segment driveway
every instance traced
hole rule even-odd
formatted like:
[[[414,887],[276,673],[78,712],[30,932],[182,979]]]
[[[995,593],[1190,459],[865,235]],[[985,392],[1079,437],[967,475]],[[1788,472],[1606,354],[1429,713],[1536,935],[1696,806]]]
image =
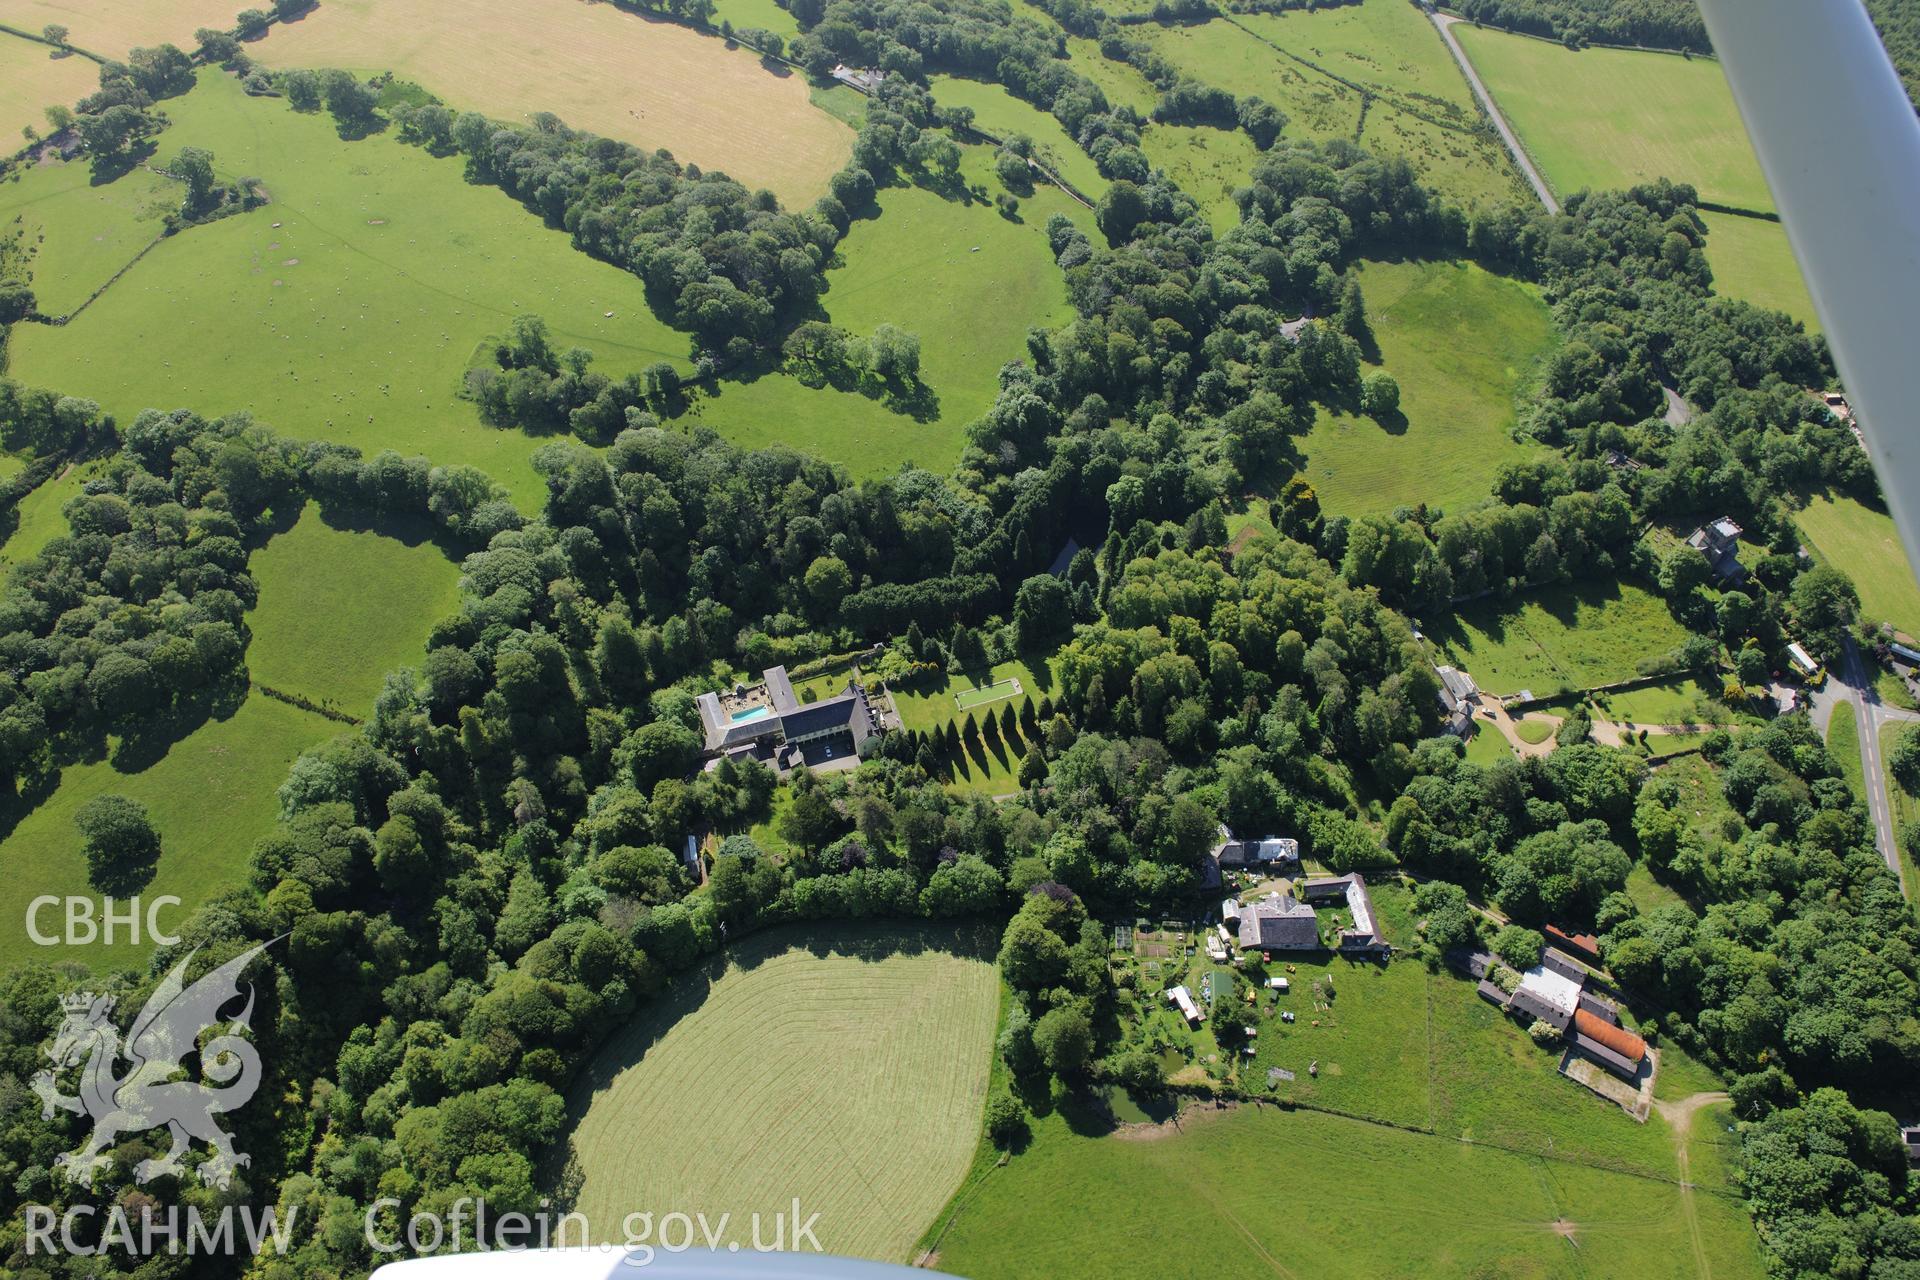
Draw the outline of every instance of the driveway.
[[[1549,186],[1527,154],[1451,29],[1457,18],[1437,12],[1428,13],[1516,163],[1549,213],[1558,214],[1561,209]]]
[[[1834,706],[1843,701],[1853,704],[1864,776],[1863,784],[1879,851],[1905,893],[1904,874],[1898,854],[1897,838],[1880,744],[1881,728],[1891,723],[1920,721],[1920,714],[1889,707],[1880,700],[1857,647],[1849,635],[1841,661],[1830,668],[1826,687],[1815,692],[1812,713],[1813,724],[1825,734]]]

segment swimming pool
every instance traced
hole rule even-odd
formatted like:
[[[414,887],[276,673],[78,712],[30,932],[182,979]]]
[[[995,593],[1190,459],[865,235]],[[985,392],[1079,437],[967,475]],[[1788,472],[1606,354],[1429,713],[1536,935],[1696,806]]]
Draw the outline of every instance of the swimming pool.
[[[764,706],[756,706],[733,713],[730,718],[731,722],[737,724],[757,720],[768,717],[772,714],[771,708]]]

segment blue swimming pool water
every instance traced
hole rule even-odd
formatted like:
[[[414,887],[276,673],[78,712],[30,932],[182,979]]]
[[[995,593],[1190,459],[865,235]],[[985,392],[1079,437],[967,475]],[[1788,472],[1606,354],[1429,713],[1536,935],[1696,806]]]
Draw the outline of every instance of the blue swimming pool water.
[[[738,723],[760,719],[771,715],[771,709],[763,706],[749,708],[735,713],[730,718],[731,722]]]

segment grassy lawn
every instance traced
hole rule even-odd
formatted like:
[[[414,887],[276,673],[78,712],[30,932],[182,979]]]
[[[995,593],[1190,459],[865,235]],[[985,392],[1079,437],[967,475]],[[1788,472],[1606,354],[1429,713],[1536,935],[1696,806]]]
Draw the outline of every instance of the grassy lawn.
[[[818,1217],[817,1235],[825,1252],[902,1262],[965,1174],[978,1141],[1000,991],[992,960],[998,932],[872,925],[767,932],[734,946],[704,970],[683,976],[603,1050],[576,1087],[573,1148],[584,1176],[577,1207],[610,1239],[630,1211],[732,1213],[743,1238],[749,1216],[789,1211],[793,1196]]]
[[[1910,636],[1920,636],[1920,590],[1890,516],[1847,496],[1814,496],[1794,519],[1820,558],[1843,569],[1853,581],[1860,596],[1862,614],[1867,618],[1886,622]]]
[[[1784,312],[1803,322],[1810,331],[1819,331],[1820,323],[1783,227],[1778,223],[1743,216],[1706,212],[1701,215],[1708,229],[1706,254],[1714,275],[1716,292]]]
[[[1587,188],[1623,187],[1660,177],[1693,183],[1704,200],[1760,211],[1772,210],[1772,200],[1717,61],[1665,54],[1611,49],[1568,50],[1559,44],[1460,24],[1454,30],[1499,106],[1552,186],[1563,195]]]
[[[85,159],[24,166],[0,184],[0,235],[18,223],[31,254],[31,279],[41,312],[54,316],[69,314],[162,233],[165,214],[179,207],[184,187],[141,167],[109,185],[95,186]],[[91,61],[72,59],[92,68]]]
[[[53,954],[31,944],[20,924],[30,899],[41,894],[92,894],[72,817],[84,802],[102,794],[124,794],[144,804],[162,837],[162,852],[153,881],[141,892],[145,898],[177,894],[183,907],[161,916],[162,927],[177,927],[195,907],[235,885],[244,877],[253,844],[271,830],[279,811],[275,793],[299,752],[340,732],[346,727],[254,693],[226,720],[210,720],[170,746],[153,762],[126,760],[118,748],[105,759],[66,767],[52,796],[19,818],[0,842],[0,860],[10,871],[0,884],[0,915],[14,924],[0,933],[0,963],[9,966]],[[146,966],[152,946],[63,948],[57,957],[101,968],[117,965]]]
[[[778,34],[790,43],[800,32],[798,21],[788,11],[772,0],[717,0],[711,23],[717,27],[723,21],[730,22],[734,29],[757,28]]]
[[[22,129],[29,126],[43,133],[48,129],[43,109],[54,104],[70,106],[98,87],[98,67],[90,60],[72,55],[54,57],[54,50],[44,44],[0,32],[0,144],[9,153],[23,140]]]
[[[1602,695],[1602,708],[1610,719],[1635,725],[1681,725],[1707,722],[1707,715],[1716,711],[1724,718],[1727,709],[1714,703],[1712,693],[1695,679],[1686,678]]]
[[[1020,790],[1017,772],[1029,748],[1024,729],[1018,727],[1010,740],[1004,737],[998,720],[1009,706],[1017,712],[1029,697],[1037,705],[1057,688],[1047,663],[1036,659],[1000,663],[985,671],[957,673],[943,680],[938,677],[890,690],[904,728],[926,731],[942,728],[950,722],[964,723],[970,709],[983,730],[978,742],[963,744],[958,758],[947,761],[947,784],[956,790],[1002,795]],[[1010,699],[987,687],[1017,679],[1023,692]],[[994,721],[993,734],[983,732],[988,718]]]
[[[1865,801],[1864,770],[1858,734],[1857,713],[1851,702],[1840,702],[1835,705],[1828,727],[1826,741],[1844,777],[1857,797]]]
[[[1240,222],[1239,210],[1232,197],[1235,189],[1249,185],[1251,173],[1261,154],[1244,132],[1201,126],[1152,124],[1142,131],[1141,147],[1152,166],[1164,170],[1176,186],[1196,200],[1216,233],[1223,233]]]
[[[1640,912],[1644,914],[1663,906],[1680,903],[1685,900],[1680,894],[1657,879],[1652,872],[1644,863],[1636,862],[1629,873],[1625,890]],[[1661,1080],[1665,1078],[1663,1070]]]
[[[1552,721],[1544,718],[1529,717],[1518,721],[1514,724],[1515,733],[1522,741],[1532,745],[1542,744],[1553,736],[1557,727]]]
[[[1484,721],[1476,721],[1474,734],[1467,744],[1466,753],[1467,759],[1483,766],[1490,766],[1503,760],[1512,759],[1514,754],[1510,745],[1498,730]]]
[[[260,587],[259,603],[247,620],[252,633],[246,663],[255,681],[361,717],[369,715],[387,673],[404,666],[418,666],[431,624],[454,612],[458,604],[458,568],[434,544],[410,529],[393,529],[394,537],[368,529],[332,527],[311,504],[289,530],[278,534],[252,556],[248,569]]]
[[[1441,646],[1449,662],[1469,672],[1482,690],[1500,697],[1526,690],[1544,696],[1565,690],[1583,689],[1633,678],[1636,662],[1668,653],[1685,641],[1688,633],[1675,622],[1663,601],[1637,585],[1624,582],[1552,587],[1509,602],[1480,601],[1428,626],[1429,633]]]
[[[81,493],[84,480],[100,467],[97,462],[75,466],[63,474],[48,479],[24,497],[16,508],[17,522],[12,533],[0,548],[0,568],[20,564],[36,555],[54,538],[68,535],[69,528],[62,512],[65,504]]]
[[[777,65],[769,69],[754,53],[665,20],[651,20],[609,5],[583,5],[570,0],[523,0],[507,6],[487,0],[330,0],[301,20],[277,29],[252,52],[272,67],[344,68],[358,72],[395,71],[460,107],[519,122],[536,111],[552,112],[572,126],[649,149],[664,148],[704,169],[724,171],[751,187],[767,187],[793,206],[816,199],[850,153],[855,134],[841,122],[810,104],[805,77]]]
[[[1130,105],[1144,116],[1150,113],[1159,96],[1158,92],[1142,73],[1130,64],[1106,58],[1100,51],[1097,41],[1082,37],[1067,37],[1066,41],[1070,62],[1074,69],[1099,86],[1113,105]],[[1036,15],[1040,12],[1024,2],[1016,6],[1022,14]]]
[[[1388,428],[1371,418],[1327,410],[1302,443],[1306,475],[1329,513],[1352,515],[1382,513],[1421,502],[1447,509],[1486,498],[1497,467],[1531,450],[1511,439],[1515,400],[1552,340],[1548,310],[1532,288],[1491,274],[1476,265],[1454,262],[1367,262],[1358,273],[1384,368],[1399,381],[1404,422]]]
[[[977,127],[1002,138],[1022,133],[1034,141],[1036,156],[1091,199],[1098,200],[1108,186],[1100,174],[1092,158],[1072,139],[1055,117],[1016,97],[999,85],[939,74],[931,79],[931,88],[939,106],[972,108]],[[988,186],[996,196],[1002,188],[996,177]]]
[[[936,1267],[983,1280],[1013,1277],[1295,1276],[1331,1280],[1417,1274],[1429,1277],[1696,1277],[1687,1216],[1675,1186],[1574,1163],[1544,1160],[1324,1114],[1243,1108],[1188,1113],[1180,1126],[1129,1138],[1107,1134],[1095,1120],[1055,1113],[1036,1122],[1033,1144],[1004,1168],[985,1173],[939,1242]],[[1713,1275],[1721,1280],[1764,1275],[1753,1232],[1736,1202],[1701,1190],[1692,1196]]]
[[[1905,889],[1910,900],[1920,893],[1920,875],[1912,856],[1901,841],[1901,836],[1909,822],[1920,816],[1920,799],[1908,792],[1888,769],[1885,781],[1894,823],[1895,839],[1905,881]],[[1883,763],[1889,758],[1888,754],[1901,734],[1911,730],[1912,725],[1901,723],[1888,723],[1881,726],[1879,743]]]

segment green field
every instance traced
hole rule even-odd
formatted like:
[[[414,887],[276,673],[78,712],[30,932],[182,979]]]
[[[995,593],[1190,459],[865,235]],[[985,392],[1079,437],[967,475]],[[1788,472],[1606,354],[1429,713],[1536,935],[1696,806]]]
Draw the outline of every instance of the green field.
[[[1476,721],[1474,734],[1467,742],[1466,753],[1467,759],[1482,766],[1490,766],[1504,760],[1513,758],[1513,750],[1500,732],[1484,721]]]
[[[1010,742],[999,736],[998,719],[1009,705],[1017,710],[1030,697],[1037,707],[1042,698],[1058,691],[1049,664],[1036,659],[1000,663],[987,670],[926,679],[911,685],[889,689],[905,729],[927,731],[944,728],[950,722],[963,723],[971,706],[979,708],[974,714],[978,724],[990,717],[997,723],[994,737],[983,735],[977,744],[964,744],[958,759],[946,762],[948,784],[955,789],[1002,796],[1019,790],[1018,769],[1029,747],[1022,728]],[[986,687],[1007,680],[1019,680],[1022,695],[1011,699],[995,697],[985,702],[963,703],[963,699]]]
[[[1195,1277],[1216,1275],[1365,1280],[1378,1276],[1687,1278],[1710,1273],[1719,1280],[1763,1276],[1756,1240],[1739,1206],[1726,1195],[1697,1189],[1690,1198],[1698,1235],[1691,1233],[1687,1203],[1673,1185],[1568,1162],[1537,1159],[1330,1115],[1246,1108],[1190,1112],[1178,1130],[1125,1137],[1100,1134],[1097,1120],[1053,1114],[1037,1122],[1033,1144],[1004,1168],[984,1172],[938,1244],[937,1268],[976,1280],[1004,1277]]]
[[[1455,262],[1371,262],[1360,265],[1359,276],[1384,368],[1398,380],[1405,423],[1389,429],[1371,418],[1325,410],[1302,444],[1307,461],[1303,471],[1328,512],[1349,515],[1380,513],[1422,502],[1447,509],[1486,498],[1498,466],[1530,451],[1511,438],[1516,399],[1553,338],[1548,310],[1533,288],[1495,276],[1475,265]]]
[[[1106,191],[1107,181],[1100,175],[1092,158],[1072,139],[1055,117],[1016,97],[997,84],[942,75],[933,77],[930,84],[937,103],[943,107],[965,107],[973,109],[975,124],[981,129],[1002,138],[1022,133],[1034,141],[1035,156],[1094,201]],[[988,188],[996,194],[1002,188],[997,179]]]
[[[249,560],[249,571],[260,587],[259,603],[247,620],[252,633],[246,663],[254,681],[363,718],[369,714],[387,673],[420,662],[431,625],[456,611],[459,598],[457,566],[433,544],[409,529],[405,540],[366,529],[331,526],[316,506],[309,506],[292,527],[274,537]]]
[[[794,1196],[819,1218],[816,1233],[825,1252],[901,1262],[960,1182],[978,1142],[1000,992],[993,964],[996,933],[872,925],[773,931],[736,944],[704,970],[684,976],[601,1052],[576,1088],[573,1153],[585,1178],[576,1204],[604,1238],[618,1239],[619,1223],[633,1211],[733,1214],[743,1236],[749,1214],[785,1212]]]
[[[154,761],[124,759],[119,747],[106,759],[66,767],[53,795],[23,816],[0,843],[0,860],[9,872],[0,888],[0,916],[11,923],[0,934],[0,966],[51,957],[51,953],[32,944],[21,926],[29,900],[38,895],[91,894],[73,817],[82,804],[100,794],[124,794],[144,804],[162,838],[162,852],[154,879],[141,896],[177,895],[184,905],[160,916],[162,927],[177,928],[196,907],[242,880],[254,843],[271,830],[279,814],[276,793],[298,753],[343,731],[346,727],[255,693],[227,719],[209,721],[169,747]],[[153,947],[118,943],[113,946],[65,947],[57,955],[98,968],[120,965],[146,966]],[[43,932],[54,926],[50,915],[41,921]]]
[[[1920,816],[1920,798],[1907,791],[1892,774],[1891,770],[1886,770],[1885,783],[1891,809],[1905,895],[1911,902],[1920,896],[1920,870],[1901,836],[1908,824]],[[1881,725],[1879,746],[1883,766],[1898,738],[1911,727],[1909,723],[1889,722]]]
[[[1173,183],[1198,203],[1216,233],[1223,233],[1239,223],[1240,212],[1232,197],[1235,190],[1247,186],[1260,153],[1245,132],[1210,127],[1152,124],[1142,130],[1141,149],[1152,165],[1165,171]]]
[[[1859,740],[1856,709],[1851,702],[1842,701],[1835,704],[1827,729],[1826,742],[1840,769],[1855,795],[1865,801],[1864,770]]]
[[[93,185],[88,162],[77,160],[24,166],[0,184],[0,235],[18,225],[30,250],[31,279],[41,312],[54,317],[69,314],[161,234],[165,215],[180,205],[183,187],[142,167],[108,185]]]
[[[1910,637],[1920,637],[1920,591],[1891,517],[1848,496],[1814,496],[1795,517],[1796,524],[1822,559],[1841,568],[1850,577],[1859,593],[1863,617],[1889,623]]]
[[[15,565],[30,559],[55,538],[68,535],[69,527],[63,514],[64,504],[81,493],[84,481],[99,468],[98,462],[73,467],[41,484],[22,499],[16,508],[17,522],[12,533],[0,548],[0,567]]]
[[[1821,325],[1783,227],[1779,223],[1736,215],[1706,212],[1701,215],[1708,229],[1706,255],[1713,271],[1715,292],[1790,314],[1816,333]]]
[[[87,59],[72,55],[56,57],[48,45],[0,32],[0,152],[10,153],[24,140],[23,129],[30,127],[43,134],[48,129],[43,109],[54,104],[69,106],[98,87],[98,65]]]
[[[1234,19],[1266,40],[1343,78],[1366,85],[1376,93],[1470,126],[1479,117],[1470,87],[1437,32],[1418,7],[1400,0],[1365,0],[1361,3],[1315,10],[1295,10],[1277,14],[1250,14]]]
[[[1452,617],[1429,620],[1428,633],[1441,646],[1448,662],[1470,673],[1483,691],[1500,697],[1530,689],[1538,697],[1633,679],[1637,662],[1665,655],[1684,642],[1688,633],[1673,619],[1664,601],[1628,581],[1550,587],[1506,603],[1483,601],[1462,607]]]
[[[1352,139],[1360,124],[1360,95],[1328,77],[1295,62],[1229,22],[1217,20],[1198,25],[1167,27],[1148,25],[1128,29],[1146,41],[1192,78],[1240,96],[1258,95],[1279,108],[1287,115],[1286,137],[1325,140],[1333,138]]]
[[[966,427],[992,405],[1002,364],[1025,357],[1028,329],[1060,324],[1072,318],[1063,275],[1054,264],[1044,233],[1046,219],[1058,211],[1090,222],[1091,213],[1048,183],[1021,202],[1021,222],[1008,221],[987,203],[950,197],[918,186],[888,188],[879,193],[880,216],[856,222],[837,250],[841,264],[828,272],[824,305],[833,323],[863,335],[888,322],[917,334],[921,341],[921,377],[937,401],[937,411],[927,422],[885,411],[871,438],[861,437],[862,472],[892,471],[904,460],[943,470],[957,461]],[[832,457],[823,446],[836,436],[843,451],[855,444],[844,423],[826,415],[822,405],[811,414],[787,414],[764,420],[758,428],[802,449]],[[968,146],[961,174],[971,182],[999,186],[989,171],[990,149]]]
[[[1112,104],[1131,106],[1143,116],[1149,113],[1158,98],[1158,92],[1139,70],[1130,64],[1106,58],[1100,51],[1097,41],[1081,37],[1068,37],[1066,41],[1070,61],[1073,68],[1100,87]],[[1028,4],[1019,6],[1022,13],[1039,13]]]
[[[1623,187],[1660,177],[1693,183],[1703,199],[1746,209],[1771,211],[1771,197],[1717,61],[1629,50],[1590,48],[1575,52],[1554,43],[1461,24],[1453,30],[1525,147],[1555,190],[1564,196],[1584,188]]]

